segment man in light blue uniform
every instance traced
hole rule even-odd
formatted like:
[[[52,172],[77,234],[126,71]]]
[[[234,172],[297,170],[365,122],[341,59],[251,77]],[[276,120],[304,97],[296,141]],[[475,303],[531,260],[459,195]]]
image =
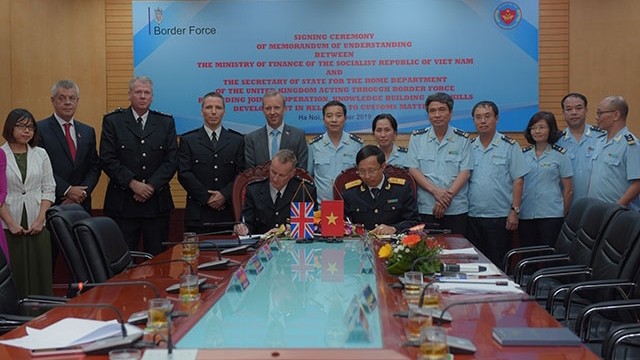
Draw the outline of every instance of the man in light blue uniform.
[[[471,142],[473,169],[469,182],[469,223],[466,237],[488,257],[494,264],[501,264],[505,253],[512,247],[512,232],[517,229],[524,181],[523,177],[528,171],[522,151],[517,141],[496,131],[499,111],[497,105],[490,101],[481,101],[472,108],[472,117],[479,136]]]
[[[577,93],[571,93],[564,96],[561,102],[562,109],[565,120],[568,126],[561,134],[557,144],[566,149],[571,162],[574,174],[573,178],[574,186],[573,198],[572,202],[574,203],[579,199],[587,196],[592,167],[592,160],[596,146],[599,137],[605,134],[603,130],[597,127],[586,124],[587,106],[587,99],[584,95]]]
[[[599,138],[593,160],[593,168],[588,195],[608,202],[617,203],[635,210],[640,210],[640,200],[638,196],[640,192],[640,144],[638,144],[638,138],[629,131],[626,125],[626,120],[628,113],[628,103],[620,96],[609,96],[600,102],[597,109],[596,116],[598,127],[607,131],[607,135]]]
[[[472,167],[471,151],[469,134],[449,126],[452,115],[453,99],[446,93],[436,93],[428,96],[425,105],[428,114],[431,127],[420,130],[414,131],[410,139],[406,165],[418,184],[418,209],[422,221],[428,224],[438,223],[438,228],[449,229],[454,233],[465,234],[467,225],[468,201],[468,181]]]
[[[314,178],[317,191],[317,196],[319,201],[333,199],[333,185],[335,178],[339,175],[342,170],[355,166],[355,159],[357,152],[363,147],[363,141],[359,137],[344,132],[344,128],[346,121],[347,109],[345,105],[338,101],[331,101],[323,106],[323,120],[327,131],[323,134],[318,136],[312,140],[309,145],[308,171]]]

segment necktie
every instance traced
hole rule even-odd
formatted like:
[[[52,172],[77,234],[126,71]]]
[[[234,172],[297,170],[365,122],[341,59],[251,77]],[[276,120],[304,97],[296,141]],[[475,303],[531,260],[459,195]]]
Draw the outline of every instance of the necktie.
[[[280,133],[280,131],[276,129],[271,132],[272,137],[271,146],[271,159],[273,159],[273,158],[279,149],[278,142],[278,136]]]
[[[211,138],[212,145],[214,149],[217,148],[217,142],[218,142],[216,133],[214,132],[213,131]]]
[[[137,121],[139,128],[141,134],[143,131],[143,118],[138,116]]]
[[[277,209],[281,200],[281,193],[279,190],[276,195],[276,196],[274,204]]]
[[[75,161],[76,155],[76,146],[72,138],[70,131],[71,124],[69,123],[65,123],[64,125],[65,131],[65,135],[68,145],[71,156],[74,161]]]
[[[373,198],[376,199],[378,197],[380,190],[379,188],[371,188],[370,191],[372,195]]]

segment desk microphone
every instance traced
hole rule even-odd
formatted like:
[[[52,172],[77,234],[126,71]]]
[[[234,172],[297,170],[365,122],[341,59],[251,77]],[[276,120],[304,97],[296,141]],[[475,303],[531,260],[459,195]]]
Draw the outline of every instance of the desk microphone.
[[[124,348],[129,347],[143,336],[143,332],[140,332],[133,335],[128,335],[123,318],[122,314],[118,308],[110,304],[104,303],[65,303],[61,304],[41,303],[34,301],[26,301],[21,303],[21,305],[31,307],[32,309],[45,308],[88,308],[95,309],[96,307],[109,309],[114,312],[121,328],[122,337],[112,337],[86,344],[79,345],[80,347],[85,354],[105,354],[110,350],[118,348]]]
[[[483,272],[487,270],[487,267],[474,264],[471,263],[467,264],[449,264],[441,263],[441,271],[446,272],[462,272],[466,273],[475,272]]]
[[[203,263],[197,266],[199,270],[219,270],[226,269],[232,260],[228,258],[223,258],[222,253],[219,246],[213,241],[206,241],[206,240],[199,243],[205,243],[210,244],[214,246],[219,260]]]
[[[156,298],[160,298],[161,296],[160,292],[156,285],[149,281],[143,280],[131,280],[129,281],[123,281],[101,282],[100,283],[84,282],[72,283],[68,286],[72,289],[76,289],[78,290],[77,294],[79,295],[86,288],[105,286],[147,286],[152,289]]]
[[[177,262],[181,262],[187,265],[189,269],[189,275],[191,275],[195,274],[194,269],[191,263],[190,262],[180,258],[176,258],[178,259],[172,259],[157,261],[149,261],[129,267],[129,269],[132,269],[142,267],[157,265],[170,263]]]

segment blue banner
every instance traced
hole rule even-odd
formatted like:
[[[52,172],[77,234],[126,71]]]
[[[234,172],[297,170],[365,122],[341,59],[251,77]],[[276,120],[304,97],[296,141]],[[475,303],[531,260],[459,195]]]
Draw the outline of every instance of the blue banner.
[[[370,133],[372,120],[378,113],[392,113],[398,120],[400,133],[428,126],[424,103],[427,95],[442,90],[455,98],[452,125],[470,131],[474,131],[470,110],[480,100],[493,100],[500,108],[499,131],[523,131],[529,118],[538,108],[538,1],[446,0],[220,0],[215,1],[133,1],[134,74],[150,76],[154,82],[154,109],[174,114],[179,134],[202,125],[199,100],[206,92],[217,91],[225,96],[226,106],[224,126],[245,133],[264,125],[265,121],[261,108],[262,95],[269,89],[279,89],[287,99],[285,121],[310,133],[324,133],[321,108],[328,100],[340,100],[348,106],[347,131]]]

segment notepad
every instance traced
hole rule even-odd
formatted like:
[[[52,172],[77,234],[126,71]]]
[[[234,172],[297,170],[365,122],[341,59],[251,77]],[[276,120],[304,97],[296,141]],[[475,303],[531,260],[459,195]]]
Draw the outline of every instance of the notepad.
[[[493,337],[501,346],[579,346],[581,343],[580,339],[570,330],[564,327],[550,328],[544,328],[534,327],[530,328],[520,327],[495,327],[493,330]]]

